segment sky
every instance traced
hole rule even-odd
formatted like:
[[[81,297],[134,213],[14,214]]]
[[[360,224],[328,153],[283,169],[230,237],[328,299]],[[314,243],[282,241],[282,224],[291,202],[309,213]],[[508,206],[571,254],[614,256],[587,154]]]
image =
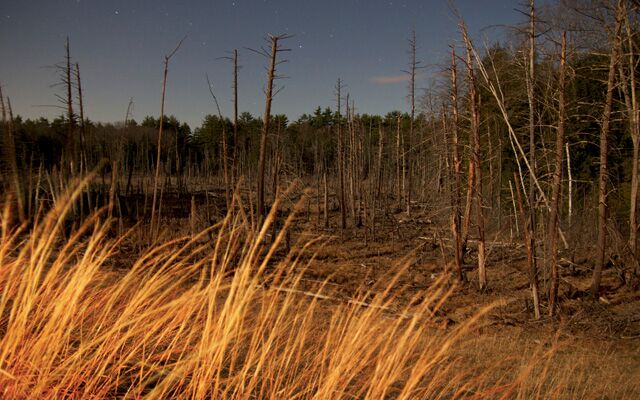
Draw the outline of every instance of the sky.
[[[113,122],[124,120],[129,100],[133,97],[133,118],[140,121],[147,115],[159,116],[164,56],[186,35],[182,46],[170,61],[166,98],[165,112],[197,128],[206,115],[217,113],[205,80],[208,75],[224,115],[232,116],[232,64],[224,58],[235,48],[239,53],[239,109],[260,117],[263,111],[267,60],[247,49],[260,49],[268,33],[294,35],[282,43],[292,51],[281,54],[288,62],[279,65],[279,73],[286,77],[276,83],[284,87],[273,100],[272,114],[285,114],[292,120],[319,107],[335,107],[334,87],[338,77],[342,79],[358,113],[378,114],[408,109],[406,76],[409,35],[415,29],[418,48],[417,57],[425,67],[416,81],[419,89],[427,87],[446,61],[450,43],[459,42],[457,23],[448,0],[207,0],[0,0],[0,81],[4,95],[10,97],[14,114],[30,118],[42,116],[52,118],[61,114],[56,94],[63,94],[54,65],[64,61],[64,42],[69,36],[72,59],[80,65],[86,117],[94,121]],[[463,16],[475,41],[494,42],[504,40],[507,26],[522,22],[526,18],[516,10],[524,8],[519,0],[456,0],[455,5]]]

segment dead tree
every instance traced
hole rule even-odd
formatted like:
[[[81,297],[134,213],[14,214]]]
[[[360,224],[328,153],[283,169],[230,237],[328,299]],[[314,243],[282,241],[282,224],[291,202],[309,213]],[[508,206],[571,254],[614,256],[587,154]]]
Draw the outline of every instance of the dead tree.
[[[238,135],[238,68],[239,70],[238,61],[238,53],[237,49],[234,49],[233,56],[233,93],[234,113],[233,136],[232,161],[231,172],[231,182],[233,187],[235,188],[238,173],[237,168],[237,157]]]
[[[478,231],[478,263],[479,285],[481,290],[486,289],[487,284],[485,264],[486,260],[485,247],[485,236],[484,217],[482,191],[481,151],[479,125],[479,109],[473,61],[473,51],[471,41],[468,36],[466,27],[462,21],[460,26],[466,47],[466,58],[467,76],[469,91],[469,102],[471,123],[469,133],[472,152],[472,157],[475,173],[474,188],[476,212],[476,223]]]
[[[135,164],[135,161],[130,154],[127,158],[127,181],[125,190],[126,196],[130,193],[133,172]],[[132,113],[133,103],[133,97],[131,97],[128,104],[125,116],[124,123],[124,127],[126,130],[129,126],[131,113]]]
[[[624,12],[625,38],[628,48],[626,56],[626,69],[623,61],[619,66],[621,85],[626,109],[631,139],[633,144],[632,169],[631,186],[629,210],[629,245],[631,252],[636,259],[638,258],[637,244],[638,226],[637,210],[638,198],[638,188],[639,184],[638,173],[640,153],[640,111],[638,106],[637,93],[636,73],[638,62],[638,58],[635,52],[635,46],[634,29],[632,29],[628,12],[625,7]]]
[[[238,53],[237,49],[233,49],[233,55],[229,57],[221,57],[225,59],[232,61],[233,69],[232,87],[233,93],[233,108],[234,112],[233,117],[233,145],[231,151],[230,182],[231,187],[234,188],[238,173],[237,168],[237,154],[238,132],[238,72],[239,68],[238,63]]]
[[[591,290],[594,299],[598,298],[600,289],[601,275],[605,263],[606,241],[607,206],[608,196],[607,190],[608,168],[608,137],[610,130],[611,118],[613,103],[613,93],[615,89],[615,78],[622,37],[621,36],[622,17],[624,4],[624,0],[619,0],[616,9],[615,26],[612,41],[612,45],[609,62],[607,85],[607,89],[603,114],[600,142],[599,189],[597,258],[593,274],[593,278]]]
[[[413,30],[409,42],[409,53],[410,57],[409,68],[406,72],[409,76],[409,83],[408,83],[410,110],[409,133],[405,143],[404,153],[406,156],[403,173],[406,174],[406,178],[402,177],[406,182],[405,192],[406,208],[407,215],[410,215],[411,210],[412,172],[412,168],[414,160],[413,138],[414,134],[415,116],[415,104],[416,78],[417,70],[423,67],[420,66],[421,61],[417,61],[416,54],[417,46],[415,30]]]
[[[265,93],[265,108],[263,118],[263,124],[261,132],[259,154],[257,184],[257,214],[260,220],[265,216],[264,187],[266,156],[269,129],[270,123],[271,107],[273,98],[279,90],[274,93],[273,88],[274,80],[278,78],[276,74],[276,67],[287,60],[277,60],[277,53],[285,51],[289,51],[289,49],[280,48],[279,41],[287,39],[291,35],[270,35],[267,36],[270,43],[270,49],[262,48],[258,51],[254,51],[264,56],[270,60],[267,78],[267,87]]]
[[[337,104],[337,120],[336,124],[337,128],[337,149],[339,184],[338,193],[339,191],[339,198],[341,217],[341,228],[346,230],[346,213],[344,171],[344,143],[342,131],[341,102],[342,83],[341,79],[338,79],[335,88]]]
[[[532,232],[530,231],[529,221],[526,217],[520,188],[522,184],[521,177],[514,171],[513,175],[514,179],[517,197],[518,209],[522,223],[522,230],[525,243],[528,244],[533,243],[530,237]],[[533,293],[533,298],[534,314],[536,319],[540,318],[539,298],[538,295],[537,286],[532,285]],[[531,260],[534,256],[532,249],[527,245],[527,252],[528,262],[531,263]],[[537,285],[537,279],[535,281]],[[516,222],[517,224],[517,217]]]
[[[402,147],[401,124],[401,116],[399,113],[397,117],[396,136],[396,192],[397,192],[396,196],[398,204],[398,207],[401,207],[402,198],[402,194],[404,170],[402,166],[403,161],[402,153],[403,155]]]
[[[461,163],[459,151],[459,131],[460,125],[458,103],[457,68],[455,49],[452,45],[451,52],[451,104],[453,120],[451,149],[453,174],[452,185],[452,222],[451,226],[454,239],[454,257],[457,275],[461,282],[464,278],[462,268],[462,247],[461,224],[461,198],[460,194],[461,186]]]
[[[65,67],[58,66],[62,69],[62,82],[65,86],[66,92],[66,97],[64,101],[67,113],[67,128],[66,155],[70,164],[72,174],[73,172],[75,157],[75,118],[73,108],[73,104],[72,87],[73,89],[71,60],[70,51],[69,38],[67,35],[65,46]]]
[[[548,217],[548,250],[547,259],[550,272],[549,303],[549,314],[554,315],[556,306],[559,280],[557,260],[558,254],[558,228],[558,211],[560,202],[562,171],[562,166],[564,142],[566,113],[565,108],[566,44],[566,35],[564,31],[562,37],[560,59],[559,82],[559,88],[558,123],[556,135],[555,160],[555,165],[553,173],[552,190],[550,211]],[[537,284],[537,278],[532,282]]]
[[[535,41],[536,34],[535,27],[535,0],[530,0],[529,20],[530,24],[528,35],[529,37],[528,72],[526,76],[526,84],[529,112],[528,119],[529,141],[529,157],[530,173],[528,193],[528,207],[529,215],[527,243],[529,274],[530,285],[534,304],[534,312],[536,319],[540,318],[539,302],[538,295],[538,286],[536,254],[536,194],[534,181],[532,177],[536,175],[536,137],[535,133],[536,123],[535,119],[536,117],[535,110],[536,106],[535,89],[536,76],[535,71],[536,46]]]
[[[168,67],[170,59],[173,57],[178,50],[185,39],[186,38],[182,38],[173,51],[164,57],[164,66],[162,90],[161,103],[158,138],[157,144],[156,163],[152,200],[151,221],[151,237],[155,239],[156,231],[156,215],[155,215],[157,200],[157,195],[160,169],[161,159],[161,149],[163,129],[164,119],[164,110],[167,78],[168,74]],[[158,230],[159,228],[159,222],[158,224]]]
[[[87,162],[86,147],[86,129],[84,111],[83,97],[81,81],[79,65],[77,62],[75,65],[75,70],[77,86],[78,93],[77,94],[78,98],[80,125],[80,172],[82,173],[84,167],[84,172],[86,172],[88,168]]]
[[[231,193],[232,191],[228,163],[228,153],[226,126],[225,121],[222,115],[218,100],[213,91],[213,87],[207,75],[206,78],[209,91],[215,104],[219,119],[222,126],[222,132],[221,136],[222,146],[222,152],[223,176],[224,183],[225,189],[225,198],[227,213],[231,208]]]

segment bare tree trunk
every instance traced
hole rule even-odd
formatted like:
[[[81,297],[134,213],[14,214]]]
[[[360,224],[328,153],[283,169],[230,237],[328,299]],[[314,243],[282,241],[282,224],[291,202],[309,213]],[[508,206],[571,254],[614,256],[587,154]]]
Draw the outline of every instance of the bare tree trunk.
[[[215,103],[220,123],[222,124],[222,132],[221,136],[222,146],[222,153],[221,158],[223,170],[223,176],[225,192],[225,200],[227,212],[231,209],[232,200],[231,199],[233,189],[232,187],[228,163],[228,149],[227,142],[226,123],[223,117],[217,98],[214,93],[212,85],[207,75],[207,82],[209,91]]]
[[[553,174],[551,205],[548,224],[548,253],[547,257],[548,263],[548,268],[551,272],[549,295],[549,314],[553,317],[556,307],[559,281],[557,260],[558,254],[557,236],[558,215],[558,211],[560,200],[562,172],[562,165],[566,117],[565,108],[565,80],[566,58],[566,32],[562,33],[562,43],[560,59],[559,84],[559,103],[558,124],[556,136],[555,161],[555,166]],[[537,283],[537,278],[533,282]]]
[[[80,158],[81,156],[80,165],[80,173],[83,173],[83,167],[86,173],[88,166],[87,167],[86,145],[86,129],[84,111],[83,98],[79,64],[75,63],[75,68],[78,93],[78,100],[80,116]]]
[[[234,71],[233,80],[233,92],[234,114],[233,137],[232,159],[231,174],[231,184],[235,191],[235,188],[238,173],[237,168],[237,157],[238,135],[238,62],[238,54],[237,49],[234,49],[233,64]]]
[[[338,161],[339,189],[339,197],[341,216],[341,228],[346,230],[346,208],[345,199],[344,176],[344,142],[342,132],[341,102],[342,82],[339,78],[336,85],[337,107],[337,127],[338,155],[337,153]]]
[[[485,247],[485,233],[483,203],[482,188],[481,153],[479,121],[478,96],[476,90],[476,83],[473,62],[472,49],[471,42],[467,34],[466,28],[463,23],[461,27],[466,46],[467,54],[466,60],[467,68],[468,84],[469,88],[471,120],[470,139],[472,146],[472,158],[475,169],[475,182],[474,186],[476,209],[476,221],[478,232],[478,264],[479,286],[482,291],[487,288],[487,282],[485,264],[486,260]]]
[[[67,92],[66,107],[67,105],[67,129],[68,127],[67,149],[69,160],[73,166],[75,159],[75,123],[73,109],[72,84],[71,59],[70,52],[69,39],[67,35],[65,48],[66,56],[65,55],[66,62],[64,82],[66,86]]]
[[[267,88],[265,102],[265,109],[263,117],[263,125],[261,133],[258,170],[257,185],[257,205],[258,215],[261,220],[265,214],[264,193],[264,186],[265,168],[267,143],[270,121],[270,115],[273,96],[273,82],[275,77],[277,62],[277,52],[283,50],[278,47],[278,41],[284,39],[288,36],[280,35],[269,35],[271,46],[270,52],[266,54],[270,59],[270,66],[268,72]]]
[[[512,184],[510,179],[509,181],[509,185],[512,202],[513,209],[515,222],[516,231],[516,235],[520,235],[519,225],[518,218],[518,210],[516,206],[516,202]],[[510,238],[513,239],[513,233]],[[516,186],[519,183],[515,183]],[[510,230],[513,231],[513,229]]]
[[[571,162],[570,155],[569,144],[568,141],[565,145],[565,150],[567,158],[567,166],[568,188],[568,221],[570,225],[572,223],[573,209],[573,182],[571,170]]]
[[[347,126],[349,135],[348,140],[349,145],[348,160],[349,194],[352,222],[352,226],[354,227],[358,226],[357,216],[358,218],[358,211],[356,208],[356,175],[357,171],[356,150],[356,144],[355,129],[353,121],[353,112],[349,105],[349,96],[347,93],[346,104],[346,110]]]
[[[624,0],[619,0],[616,12],[616,19],[608,72],[607,89],[600,140],[599,196],[598,223],[597,259],[593,274],[593,278],[591,290],[594,300],[599,297],[602,270],[605,263],[606,241],[607,206],[608,193],[607,195],[608,161],[607,157],[608,149],[608,137],[610,129],[612,107],[613,105],[613,93],[615,89],[615,76],[621,42],[621,33],[622,15]]]
[[[326,171],[323,171],[323,216],[325,229],[329,227],[328,208],[328,194],[327,175]]]
[[[536,174],[536,149],[535,126],[535,81],[536,77],[535,72],[535,0],[530,0],[530,17],[528,71],[527,81],[527,94],[529,106],[529,165],[531,166],[529,184],[529,194],[528,198],[529,202],[529,231],[527,248],[530,255],[528,258],[530,287],[532,291],[532,296],[534,300],[534,311],[536,320],[540,318],[540,314],[538,296],[538,284],[536,254],[536,195],[535,186],[533,178]],[[557,227],[554,222],[554,229]]]
[[[536,176],[536,153],[535,126],[535,95],[534,91],[535,79],[535,0],[530,0],[530,19],[529,42],[528,72],[526,81],[527,85],[527,92],[529,111],[528,123],[529,133],[529,154],[530,176]],[[536,195],[534,181],[531,177],[529,180],[529,212],[531,239],[533,242],[533,248],[535,249],[536,222],[535,207],[536,201],[535,199]],[[535,268],[535,256],[534,259],[534,265],[529,267]]]
[[[523,227],[524,241],[526,246],[527,252],[527,258],[530,265],[532,263],[531,259],[535,257],[533,252],[534,250],[531,245],[533,242],[530,237],[531,233],[530,231],[529,222],[525,216],[525,213],[520,189],[520,185],[517,183],[515,183],[518,202],[518,207]],[[537,279],[535,279],[536,284],[532,285],[532,289],[535,288],[535,290],[532,290],[532,295],[534,310],[534,314],[536,319],[540,318],[539,298],[539,294],[537,288]],[[514,172],[514,182],[518,180],[518,176],[516,172]]]
[[[379,128],[378,148],[377,161],[375,190],[373,190],[372,205],[371,204],[372,210],[371,224],[372,236],[372,240],[376,240],[376,229],[375,225],[376,219],[376,207],[381,203],[382,191],[383,167],[382,160],[383,162],[384,138],[384,131],[381,122]]]
[[[163,128],[164,118],[164,108],[169,61],[178,50],[184,40],[183,38],[169,55],[165,55],[161,102],[161,109],[159,123],[159,127],[156,158],[156,164],[152,200],[151,223],[151,239],[153,240],[157,234],[156,229],[156,215],[155,215],[157,200],[157,194],[159,179],[161,160],[161,148]],[[158,222],[158,230],[159,228],[159,220]]]
[[[451,98],[453,119],[452,138],[451,148],[453,173],[452,188],[452,231],[454,238],[454,256],[458,278],[461,282],[464,278],[462,268],[462,247],[461,224],[461,198],[460,194],[461,184],[461,163],[459,151],[459,128],[460,126],[458,104],[457,68],[455,49],[452,45],[451,54]]]
[[[136,163],[134,159],[129,154],[127,163],[128,167],[128,174],[125,192],[128,195],[130,191],[134,167]],[[131,97],[127,107],[127,111],[126,111],[124,124],[125,130],[129,125],[129,118],[131,114],[131,109],[133,105],[133,98]]]
[[[375,195],[376,193],[376,198],[380,198],[382,195],[383,166],[382,161],[383,161],[384,139],[384,131],[381,123],[380,122],[379,129],[378,156],[377,165],[378,165],[377,172],[377,178],[376,176],[377,181]]]
[[[402,193],[402,170],[401,163],[402,165],[401,151],[402,153],[401,144],[401,134],[400,125],[401,117],[402,116],[398,115],[397,120],[396,143],[396,187],[398,207],[401,205]]]
[[[624,76],[625,68],[620,66],[622,85],[629,122],[630,132],[633,144],[632,173],[629,211],[629,246],[634,257],[638,258],[637,244],[638,226],[637,210],[638,200],[638,172],[640,152],[640,111],[638,108],[636,93],[636,72],[637,62],[635,54],[635,45],[628,12],[625,6],[624,13],[624,19],[626,34],[626,39],[628,44],[627,67],[626,71],[628,76]]]
[[[468,171],[467,184],[466,199],[464,213],[463,217],[462,236],[462,241],[461,248],[464,253],[466,248],[470,229],[471,218],[471,214],[473,203],[474,193],[475,171],[476,169],[473,161],[473,157],[470,153],[468,161]]]
[[[414,124],[415,118],[415,92],[416,74],[418,66],[421,62],[416,60],[416,48],[417,46],[415,30],[413,30],[410,37],[409,42],[410,61],[409,66],[409,89],[410,111],[410,119],[409,134],[406,141],[406,155],[408,164],[406,166],[407,179],[405,196],[406,200],[406,212],[409,217],[411,213],[411,201],[412,181],[413,149]]]

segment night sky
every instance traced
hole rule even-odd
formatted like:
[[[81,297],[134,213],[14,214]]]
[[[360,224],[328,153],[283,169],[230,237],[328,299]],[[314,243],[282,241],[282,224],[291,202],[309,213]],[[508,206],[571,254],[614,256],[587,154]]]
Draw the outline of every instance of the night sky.
[[[5,95],[10,97],[15,113],[26,117],[56,117],[61,110],[48,106],[57,104],[56,93],[63,94],[62,89],[54,87],[58,74],[51,66],[64,60],[64,39],[69,35],[72,56],[80,65],[85,101],[85,114],[90,120],[106,122],[123,121],[130,97],[134,100],[133,118],[140,121],[145,115],[159,115],[163,57],[186,35],[186,40],[170,64],[165,113],[172,115],[196,128],[205,116],[216,112],[207,87],[205,73],[209,75],[224,115],[232,116],[231,63],[220,59],[237,47],[240,53],[239,108],[258,116],[263,111],[266,60],[245,48],[260,48],[267,33],[296,35],[283,43],[292,51],[284,54],[289,61],[279,69],[288,78],[278,82],[286,87],[274,98],[273,113],[283,113],[294,119],[321,106],[334,106],[334,86],[337,78],[342,77],[359,113],[382,114],[396,109],[407,110],[406,83],[402,70],[408,67],[408,35],[415,28],[418,44],[418,57],[427,67],[418,78],[418,87],[426,87],[447,57],[448,45],[459,38],[456,22],[447,0],[366,1],[362,0],[242,0],[176,1],[128,0],[123,1],[75,0],[0,0],[0,80]],[[475,40],[492,42],[504,39],[505,30],[495,25],[511,25],[527,19],[515,8],[523,8],[520,2],[512,0],[459,0],[454,3],[463,15]]]

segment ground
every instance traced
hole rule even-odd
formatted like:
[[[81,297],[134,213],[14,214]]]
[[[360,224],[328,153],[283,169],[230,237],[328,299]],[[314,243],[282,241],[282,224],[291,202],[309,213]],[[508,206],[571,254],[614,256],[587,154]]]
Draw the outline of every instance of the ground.
[[[480,368],[489,360],[495,360],[494,375],[513,367],[509,361],[547,349],[553,349],[556,359],[554,367],[577,372],[565,378],[577,389],[567,397],[583,397],[582,389],[594,379],[608,380],[615,389],[605,385],[598,386],[600,392],[589,393],[588,397],[633,397],[640,392],[640,351],[640,292],[626,274],[627,269],[612,260],[603,272],[602,296],[595,302],[588,294],[593,266],[594,248],[572,248],[561,252],[559,307],[557,316],[549,317],[543,294],[542,319],[534,319],[527,275],[526,252],[518,237],[506,238],[497,234],[489,234],[487,269],[488,289],[483,291],[478,289],[474,239],[470,240],[464,267],[465,281],[459,282],[453,272],[450,235],[444,223],[432,220],[426,213],[415,212],[410,218],[401,210],[388,210],[378,220],[374,239],[367,226],[353,227],[351,219],[346,230],[338,229],[339,214],[336,206],[332,207],[329,216],[329,226],[325,227],[313,200],[301,204],[290,229],[290,244],[295,253],[301,244],[321,236],[319,242],[302,253],[299,268],[304,271],[299,295],[319,299],[328,318],[336,304],[345,303],[369,291],[371,296],[387,287],[395,276],[392,293],[393,299],[385,311],[393,317],[420,300],[435,282],[439,282],[450,291],[443,304],[433,309],[436,328],[445,331],[451,329],[472,317],[484,306],[494,306],[479,324],[476,337],[467,339],[459,351],[459,356]],[[195,216],[190,215],[189,196],[167,195],[163,201],[163,211],[167,222],[163,226],[180,226],[187,233],[193,219],[199,229],[223,217],[224,195],[218,190],[194,194]],[[277,227],[281,227],[293,204],[292,200],[279,215]],[[287,256],[287,246],[282,244],[275,259]],[[135,245],[123,250],[135,252]],[[366,297],[361,307],[367,307]]]

